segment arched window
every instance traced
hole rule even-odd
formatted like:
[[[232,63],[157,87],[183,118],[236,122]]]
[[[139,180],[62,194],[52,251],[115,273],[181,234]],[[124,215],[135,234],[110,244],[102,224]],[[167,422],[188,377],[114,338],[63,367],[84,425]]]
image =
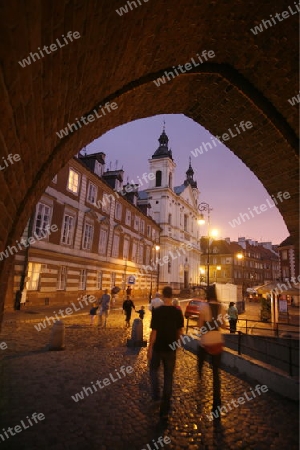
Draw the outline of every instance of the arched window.
[[[160,171],[156,171],[156,187],[160,187],[161,185],[162,176],[162,172],[159,170]]]

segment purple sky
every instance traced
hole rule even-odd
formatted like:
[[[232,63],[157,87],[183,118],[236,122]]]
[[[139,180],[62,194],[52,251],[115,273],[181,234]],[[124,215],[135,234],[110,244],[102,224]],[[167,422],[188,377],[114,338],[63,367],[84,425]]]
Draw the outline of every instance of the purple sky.
[[[207,202],[214,209],[211,213],[211,228],[218,228],[220,237],[230,237],[233,241],[242,236],[259,241],[270,241],[274,244],[280,244],[289,234],[286,226],[281,215],[276,207],[270,208],[271,200],[266,190],[261,183],[242,161],[235,156],[225,145],[220,144],[195,158],[191,152],[205,142],[211,141],[211,134],[197,123],[181,114],[174,115],[160,115],[131,122],[108,132],[87,146],[87,154],[101,151],[106,154],[107,168],[115,169],[117,160],[117,166],[125,171],[124,182],[132,180],[138,182],[137,177],[149,171],[148,160],[158,147],[158,139],[162,131],[164,119],[166,123],[166,132],[169,138],[169,146],[172,150],[174,161],[176,165],[174,186],[182,184],[185,178],[190,156],[193,169],[195,173],[194,178],[198,183],[198,188],[200,192],[199,201]],[[249,207],[253,216],[233,228],[228,222],[238,217],[240,213],[249,213]],[[267,204],[267,210],[262,212],[258,215],[252,208]],[[265,200],[269,198],[269,205]],[[206,234],[204,225],[203,234]]]

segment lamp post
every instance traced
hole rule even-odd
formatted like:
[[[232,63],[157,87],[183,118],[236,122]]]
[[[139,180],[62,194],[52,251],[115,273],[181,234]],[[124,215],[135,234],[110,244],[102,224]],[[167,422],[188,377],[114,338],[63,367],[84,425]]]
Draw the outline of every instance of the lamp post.
[[[159,282],[160,268],[158,260],[159,260],[160,252],[159,254],[160,250],[160,246],[159,245],[155,245],[155,247],[156,255],[158,254],[158,257],[156,256],[156,260],[157,266],[157,293],[159,290]]]
[[[210,267],[210,238],[217,235],[217,230],[214,230],[210,231],[210,212],[214,209],[210,207],[208,203],[204,202],[202,202],[198,205],[198,209],[200,212],[200,217],[198,221],[199,224],[201,225],[205,223],[204,214],[203,216],[203,211],[207,211],[207,219],[208,231],[207,242],[208,240],[207,247],[207,259],[206,263],[207,267],[206,281],[207,289],[208,291],[210,279],[210,275],[209,271]]]
[[[221,267],[222,266],[218,265],[216,267],[215,277],[216,275],[215,280],[217,283],[217,272],[220,271],[221,271]]]
[[[244,252],[241,251],[236,255],[238,259],[242,261],[242,304],[243,312],[245,309],[244,297],[245,293],[244,276],[244,263],[245,259]]]

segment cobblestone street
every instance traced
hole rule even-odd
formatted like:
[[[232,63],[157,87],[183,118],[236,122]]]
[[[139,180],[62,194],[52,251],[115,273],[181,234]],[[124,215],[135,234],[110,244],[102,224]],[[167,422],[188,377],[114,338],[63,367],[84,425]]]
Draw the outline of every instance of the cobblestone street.
[[[1,449],[39,450],[43,449],[60,450],[72,449],[77,450],[134,450],[163,448],[156,442],[160,436],[168,436],[172,442],[164,447],[175,450],[220,449],[227,450],[246,449],[261,450],[298,449],[298,405],[269,391],[231,410],[221,421],[209,419],[212,402],[212,381],[209,366],[205,366],[203,386],[197,379],[195,355],[179,350],[173,394],[172,413],[168,423],[163,429],[158,420],[158,406],[151,401],[146,355],[146,348],[132,349],[126,347],[126,339],[130,337],[131,329],[124,329],[124,317],[120,309],[112,310],[108,323],[108,328],[99,330],[89,325],[89,317],[86,313],[65,319],[66,331],[66,350],[59,352],[49,352],[47,348],[51,326],[39,332],[33,327],[39,319],[31,316],[35,323],[10,320],[4,323],[0,337],[0,342],[7,343],[7,349],[0,351],[1,368],[0,389],[1,429],[13,428],[35,412],[44,414],[45,419],[12,436],[8,434],[4,442],[0,439]],[[222,395],[223,405],[243,395],[256,385],[255,381],[246,381],[222,370]],[[111,375],[113,381],[102,389],[96,388],[96,381],[106,379]],[[148,340],[150,314],[148,310],[144,322],[144,338]],[[72,396],[93,385],[95,389],[74,401]],[[132,366],[134,370],[124,376],[119,372],[122,366]],[[133,318],[139,317],[133,312]]]

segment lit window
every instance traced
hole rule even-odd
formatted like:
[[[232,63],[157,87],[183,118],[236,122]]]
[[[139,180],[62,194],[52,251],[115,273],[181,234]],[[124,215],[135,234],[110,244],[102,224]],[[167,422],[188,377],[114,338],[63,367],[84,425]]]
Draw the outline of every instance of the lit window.
[[[112,250],[112,257],[118,258],[119,256],[119,250],[120,236],[117,234],[114,235]]]
[[[95,204],[97,195],[97,188],[93,183],[89,182],[88,188],[87,201],[93,204]]]
[[[282,260],[287,260],[288,258],[288,254],[287,250],[283,250],[281,253],[281,256]]]
[[[45,236],[49,231],[50,223],[51,209],[49,206],[42,203],[38,203],[37,208],[35,224],[34,228],[37,236]]]
[[[144,248],[143,244],[140,244],[139,246],[138,261],[139,264],[143,264],[143,258]]]
[[[69,170],[69,174],[68,181],[67,189],[75,194],[78,194],[79,190],[79,173],[70,168]]]
[[[90,250],[92,246],[93,234],[93,229],[94,229],[93,225],[89,224],[90,223],[85,223],[84,229],[83,238],[82,248],[86,250]]]
[[[81,269],[80,272],[79,286],[79,290],[86,290],[87,271],[86,269]]]
[[[58,273],[57,286],[57,290],[65,290],[66,288],[67,270],[65,266],[61,266]]]
[[[107,246],[108,230],[103,228],[100,229],[99,246],[99,254],[104,255],[106,254]]]
[[[27,290],[38,290],[39,286],[40,277],[41,269],[41,264],[29,262],[28,269],[28,277],[26,285]]]
[[[73,239],[74,227],[75,219],[73,216],[65,214],[63,224],[62,231],[61,242],[64,244],[68,245],[72,245]]]

